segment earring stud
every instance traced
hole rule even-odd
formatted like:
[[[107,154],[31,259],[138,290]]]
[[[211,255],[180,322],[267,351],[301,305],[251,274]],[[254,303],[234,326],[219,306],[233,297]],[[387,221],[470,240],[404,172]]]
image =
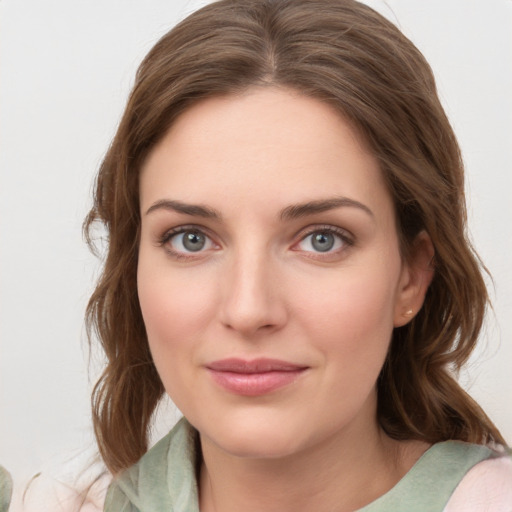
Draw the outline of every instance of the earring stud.
[[[404,314],[405,316],[409,316],[408,317],[413,315],[413,311],[414,310],[411,309],[407,310]]]

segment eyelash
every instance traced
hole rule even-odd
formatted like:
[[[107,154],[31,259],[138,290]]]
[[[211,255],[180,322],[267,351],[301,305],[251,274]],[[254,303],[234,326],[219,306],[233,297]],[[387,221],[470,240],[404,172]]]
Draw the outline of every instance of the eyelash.
[[[300,237],[299,241],[293,244],[292,249],[298,251],[300,249],[293,249],[303,242],[309,237],[317,233],[322,234],[334,235],[342,242],[343,246],[335,251],[328,250],[324,252],[318,251],[303,251],[311,255],[307,257],[315,259],[324,259],[340,253],[354,245],[354,238],[345,230],[329,225],[317,225],[306,228],[303,232],[299,234]],[[194,232],[202,235],[209,240],[212,244],[216,245],[203,227],[192,225],[186,225],[177,227],[165,232],[158,240],[158,245],[162,247],[174,258],[181,260],[197,259],[193,252],[188,253],[177,251],[171,248],[169,242],[178,235],[190,232]],[[198,254],[203,252],[201,249]]]
[[[300,235],[300,240],[292,247],[296,247],[303,242],[309,237],[315,234],[326,234],[333,235],[341,241],[342,247],[333,251],[329,250],[324,252],[318,251],[303,251],[309,254],[309,257],[315,259],[325,259],[340,254],[348,248],[352,247],[355,243],[354,237],[345,230],[331,225],[317,225],[306,228]]]
[[[164,233],[158,241],[158,245],[162,247],[173,257],[179,260],[197,259],[193,252],[188,253],[177,251],[171,248],[169,242],[175,237],[180,234],[189,233],[197,233],[202,235],[209,240],[212,244],[217,245],[212,241],[212,237],[208,235],[203,227],[191,225],[185,225],[174,228]],[[198,251],[199,253],[203,251]]]

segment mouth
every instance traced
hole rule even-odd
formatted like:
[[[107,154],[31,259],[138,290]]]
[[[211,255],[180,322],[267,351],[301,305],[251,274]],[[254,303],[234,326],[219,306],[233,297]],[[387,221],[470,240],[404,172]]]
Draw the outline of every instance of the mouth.
[[[244,396],[256,396],[268,394],[295,382],[309,367],[280,360],[264,358],[250,361],[232,358],[216,361],[205,366],[215,382],[229,392]]]

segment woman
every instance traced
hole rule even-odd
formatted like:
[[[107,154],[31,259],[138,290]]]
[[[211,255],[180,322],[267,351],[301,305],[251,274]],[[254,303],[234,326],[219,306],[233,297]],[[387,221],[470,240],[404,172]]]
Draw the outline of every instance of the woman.
[[[108,363],[93,395],[95,430],[102,458],[115,477],[104,510],[340,510],[467,510],[486,490],[485,505],[501,511],[510,501],[511,462],[490,448],[506,442],[478,405],[460,387],[452,376],[472,354],[488,301],[479,261],[466,238],[463,170],[457,143],[438,99],[431,70],[418,50],[391,24],[366,6],[348,0],[241,1],[216,2],[190,16],[157,43],[143,62],[119,129],[99,171],[94,206],[86,222],[86,233],[97,220],[106,226],[110,242],[104,271],[89,305],[88,322],[98,332]],[[187,418],[145,455],[153,412],[166,391]]]

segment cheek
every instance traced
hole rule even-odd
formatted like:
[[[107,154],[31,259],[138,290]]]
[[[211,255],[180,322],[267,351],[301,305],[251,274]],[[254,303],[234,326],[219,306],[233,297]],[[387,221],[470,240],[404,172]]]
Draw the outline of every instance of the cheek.
[[[347,271],[343,270],[318,282],[315,287],[309,286],[297,287],[294,296],[302,317],[310,319],[319,330],[329,332],[334,328],[345,336],[357,338],[357,334],[370,331],[383,329],[390,331],[393,325],[394,299],[396,292],[396,279],[392,277],[383,278],[389,273],[384,272],[373,272],[367,268],[357,269],[352,268]],[[394,274],[392,269],[390,273]]]
[[[165,261],[165,257],[152,257],[141,251],[137,275],[138,285],[138,295],[148,335],[155,334],[157,339],[180,337],[179,332],[183,329],[192,329],[200,326],[202,317],[208,314],[209,306],[212,302],[212,292],[214,287],[210,286],[210,279],[199,269],[189,272],[185,272],[174,269]]]
[[[168,392],[175,378],[185,366],[184,362],[191,363],[194,359],[194,349],[203,337],[213,313],[213,306],[216,302],[215,295],[215,288],[204,275],[198,276],[198,272],[175,272],[167,265],[146,259],[141,254],[138,271],[138,294],[151,352],[157,369]]]
[[[394,299],[399,271],[399,265],[388,266],[387,270],[381,265],[366,265],[356,268],[344,269],[322,281],[316,287],[306,286],[298,288],[307,291],[294,295],[300,313],[297,317],[302,324],[302,329],[309,332],[308,338],[323,355],[326,363],[333,371],[329,374],[333,386],[360,387],[358,393],[371,388],[380,371],[385,359],[393,329]]]

